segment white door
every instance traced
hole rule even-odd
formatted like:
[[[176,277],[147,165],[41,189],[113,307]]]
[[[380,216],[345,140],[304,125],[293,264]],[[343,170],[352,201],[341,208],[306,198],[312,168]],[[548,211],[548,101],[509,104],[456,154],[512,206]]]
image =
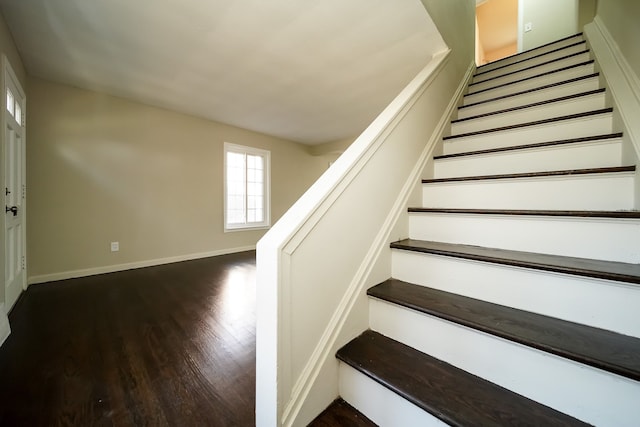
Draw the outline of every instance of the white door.
[[[4,78],[4,95],[5,101],[3,114],[4,134],[4,144],[3,148],[5,177],[5,219],[4,223],[5,255],[5,303],[7,311],[14,305],[20,294],[26,287],[25,214],[25,128],[24,124],[26,99],[24,93],[5,56],[3,60]]]

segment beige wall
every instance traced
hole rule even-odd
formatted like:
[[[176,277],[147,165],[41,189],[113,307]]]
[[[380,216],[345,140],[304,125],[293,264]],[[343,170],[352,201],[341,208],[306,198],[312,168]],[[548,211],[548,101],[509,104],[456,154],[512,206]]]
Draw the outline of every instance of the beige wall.
[[[597,4],[597,0],[579,0],[578,23],[579,31],[582,31],[585,25],[593,21],[596,14]]]
[[[639,46],[640,38],[640,2],[637,0],[600,0],[597,5],[597,14],[605,24],[607,29],[617,44],[625,58],[633,70],[636,76],[640,77],[640,50]]]
[[[536,47],[580,32],[579,25],[579,0],[520,0],[520,4],[522,20],[522,25],[521,30],[523,31],[524,24],[531,22],[533,27],[532,31],[522,33],[522,50],[528,50]]]
[[[436,25],[442,37],[447,45],[452,51],[453,73],[452,77],[453,87],[457,85],[467,69],[469,63],[475,59],[475,0],[421,0],[426,9]]]
[[[94,92],[30,78],[27,164],[28,198],[28,253],[30,277],[129,263],[253,246],[265,231],[223,232],[223,142],[229,142],[270,150],[272,166],[272,222],[278,219],[326,168],[323,162],[309,154],[308,147],[292,142]],[[110,253],[110,241],[120,241],[120,252]]]
[[[26,91],[27,79],[25,69],[14,42],[13,38],[1,13],[0,14],[0,53],[6,55],[24,90]]]

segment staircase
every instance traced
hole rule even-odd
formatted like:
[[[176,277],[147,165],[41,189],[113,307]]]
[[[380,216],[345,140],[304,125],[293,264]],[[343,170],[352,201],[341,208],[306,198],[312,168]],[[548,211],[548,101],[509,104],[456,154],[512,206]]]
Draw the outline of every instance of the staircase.
[[[640,426],[640,212],[633,210],[636,166],[622,163],[624,142],[615,129],[612,109],[585,40],[577,35],[478,68],[449,133],[443,140],[443,154],[434,157],[434,179],[423,180],[423,205],[409,209],[409,238],[392,244],[392,278],[370,289],[370,329],[340,349],[340,396],[380,426],[454,425],[459,426],[513,425],[552,426],[559,425]]]

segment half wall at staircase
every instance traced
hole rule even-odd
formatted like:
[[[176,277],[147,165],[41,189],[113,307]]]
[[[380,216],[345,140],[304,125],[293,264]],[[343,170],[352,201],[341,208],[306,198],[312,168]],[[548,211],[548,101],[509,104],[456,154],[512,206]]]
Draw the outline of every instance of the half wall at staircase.
[[[407,218],[403,214],[410,199],[416,196],[416,185],[447,124],[473,68],[474,2],[422,0],[426,9],[443,37],[442,52],[434,56],[424,69],[397,97],[331,167],[258,243],[257,268],[257,375],[256,420],[258,426],[306,425],[338,395],[338,364],[334,357],[336,350],[367,327],[368,317],[366,289],[390,275],[390,251],[387,243],[407,234]]]

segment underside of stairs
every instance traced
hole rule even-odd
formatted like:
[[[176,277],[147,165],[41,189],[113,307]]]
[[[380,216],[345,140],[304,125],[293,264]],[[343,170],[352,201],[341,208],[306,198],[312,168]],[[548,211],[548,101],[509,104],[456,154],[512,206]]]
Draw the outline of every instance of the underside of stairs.
[[[351,405],[362,413],[357,425],[406,426],[571,425],[638,426],[640,419],[640,213],[634,207],[636,165],[623,163],[623,134],[615,127],[614,113],[586,40],[579,34],[478,68],[439,152],[433,159],[433,176],[422,181],[422,205],[409,208],[409,238],[391,244],[392,278],[369,289],[369,328],[338,351],[341,405]]]

